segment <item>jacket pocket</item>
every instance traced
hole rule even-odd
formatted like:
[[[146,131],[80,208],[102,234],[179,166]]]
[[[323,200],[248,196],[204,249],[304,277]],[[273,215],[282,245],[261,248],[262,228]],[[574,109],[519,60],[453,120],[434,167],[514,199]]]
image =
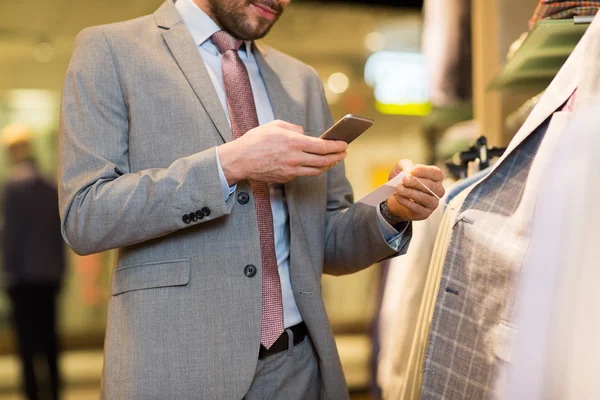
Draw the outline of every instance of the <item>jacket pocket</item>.
[[[184,286],[189,283],[191,271],[190,259],[168,261],[147,263],[138,265],[124,266],[117,269],[114,274],[112,281],[111,293],[113,296],[132,291],[155,288],[175,286]]]

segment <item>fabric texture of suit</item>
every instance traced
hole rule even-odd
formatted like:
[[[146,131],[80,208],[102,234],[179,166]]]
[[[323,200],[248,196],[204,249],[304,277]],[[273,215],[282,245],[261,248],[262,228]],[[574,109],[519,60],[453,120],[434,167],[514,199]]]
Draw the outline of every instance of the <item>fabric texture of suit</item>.
[[[85,29],[76,39],[73,56],[66,77],[62,108],[60,147],[60,204],[64,236],[75,251],[84,254],[119,248],[112,284],[106,336],[102,397],[136,399],[242,399],[250,386],[258,358],[261,314],[261,259],[259,237],[252,195],[247,203],[238,200],[251,193],[249,182],[240,182],[229,200],[223,202],[215,146],[234,139],[224,112],[194,42],[171,0],[167,0],[154,14],[126,22]],[[284,185],[290,219],[290,276],[297,304],[318,354],[322,379],[322,398],[343,399],[349,395],[321,294],[321,273],[349,274],[398,253],[382,237],[375,208],[353,203],[352,192],[341,164],[316,178],[302,177]],[[254,51],[277,119],[303,126],[305,134],[317,137],[333,123],[316,71],[276,50],[260,48]],[[188,226],[181,217],[203,209],[210,214]],[[258,273],[252,278],[244,275],[246,265],[257,265]],[[406,249],[410,235],[406,235],[400,250]]]
[[[480,399],[502,393],[506,376],[506,366],[511,362],[511,353],[516,330],[514,323],[514,305],[517,293],[517,281],[530,240],[532,219],[541,176],[556,145],[557,136],[564,127],[564,115],[551,115],[567,102],[577,86],[583,64],[585,44],[600,30],[599,21],[595,21],[545,93],[528,119],[510,144],[506,153],[494,167],[488,176],[473,189],[462,208],[455,226],[445,265],[430,334],[423,376],[423,398]]]

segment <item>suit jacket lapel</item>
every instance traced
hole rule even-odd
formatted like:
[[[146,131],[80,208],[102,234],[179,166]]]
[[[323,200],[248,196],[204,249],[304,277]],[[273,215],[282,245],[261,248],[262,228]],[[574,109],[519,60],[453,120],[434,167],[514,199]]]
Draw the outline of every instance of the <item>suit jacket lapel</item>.
[[[286,71],[276,71],[274,66],[269,63],[267,50],[258,44],[254,44],[254,49],[253,53],[256,59],[260,72],[265,84],[273,110],[275,118],[284,121],[294,123],[294,105],[289,94],[284,87],[281,78]]]
[[[165,41],[177,63],[197,96],[203,105],[220,134],[225,142],[233,140],[233,134],[227,120],[226,116],[205,65],[190,34],[171,0],[167,0],[155,13],[155,18],[158,26],[167,30],[162,34]]]

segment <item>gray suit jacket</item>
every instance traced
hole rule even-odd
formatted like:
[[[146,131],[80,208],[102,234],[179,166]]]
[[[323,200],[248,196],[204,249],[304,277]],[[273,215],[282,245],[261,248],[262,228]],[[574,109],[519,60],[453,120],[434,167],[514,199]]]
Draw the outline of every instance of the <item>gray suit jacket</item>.
[[[196,46],[171,0],[167,0],[153,15],[126,22],[86,29],[76,39],[73,56],[66,76],[62,109],[60,148],[60,205],[63,235],[75,252],[86,254],[119,247],[112,284],[106,336],[102,396],[111,399],[241,399],[251,384],[258,356],[261,313],[261,254],[254,204],[236,201],[242,192],[252,194],[248,182],[239,182],[236,193],[223,202],[214,147],[234,139],[225,115]],[[335,400],[349,397],[321,294],[321,273],[349,274],[397,253],[382,238],[374,207],[353,204],[352,190],[345,177],[343,163],[327,173],[313,178],[301,177],[285,185],[290,218],[291,243],[290,272],[295,298],[315,345],[323,378],[322,397]],[[320,81],[313,69],[275,50],[254,50],[276,117],[302,126],[308,135],[319,136],[332,122]],[[189,225],[183,222],[184,215],[204,209],[211,214]],[[253,278],[245,277],[244,267],[253,264],[260,270]],[[402,251],[409,241],[403,240]]]

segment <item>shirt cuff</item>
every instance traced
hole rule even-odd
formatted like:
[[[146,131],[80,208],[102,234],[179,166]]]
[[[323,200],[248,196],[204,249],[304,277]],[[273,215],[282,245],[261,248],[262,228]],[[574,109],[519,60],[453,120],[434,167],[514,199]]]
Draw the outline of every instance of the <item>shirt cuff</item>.
[[[218,148],[215,148],[216,154],[217,165],[221,183],[223,201],[227,201],[227,200],[231,195],[231,194],[235,192],[237,185],[237,184],[232,185],[234,186],[229,187],[221,165],[218,150]]]
[[[400,225],[403,227],[400,232],[395,228],[391,225],[389,223],[382,215],[378,206],[377,209],[377,213],[379,226],[383,237],[386,241],[388,245],[390,245],[395,242],[404,235],[410,223],[407,222]]]

